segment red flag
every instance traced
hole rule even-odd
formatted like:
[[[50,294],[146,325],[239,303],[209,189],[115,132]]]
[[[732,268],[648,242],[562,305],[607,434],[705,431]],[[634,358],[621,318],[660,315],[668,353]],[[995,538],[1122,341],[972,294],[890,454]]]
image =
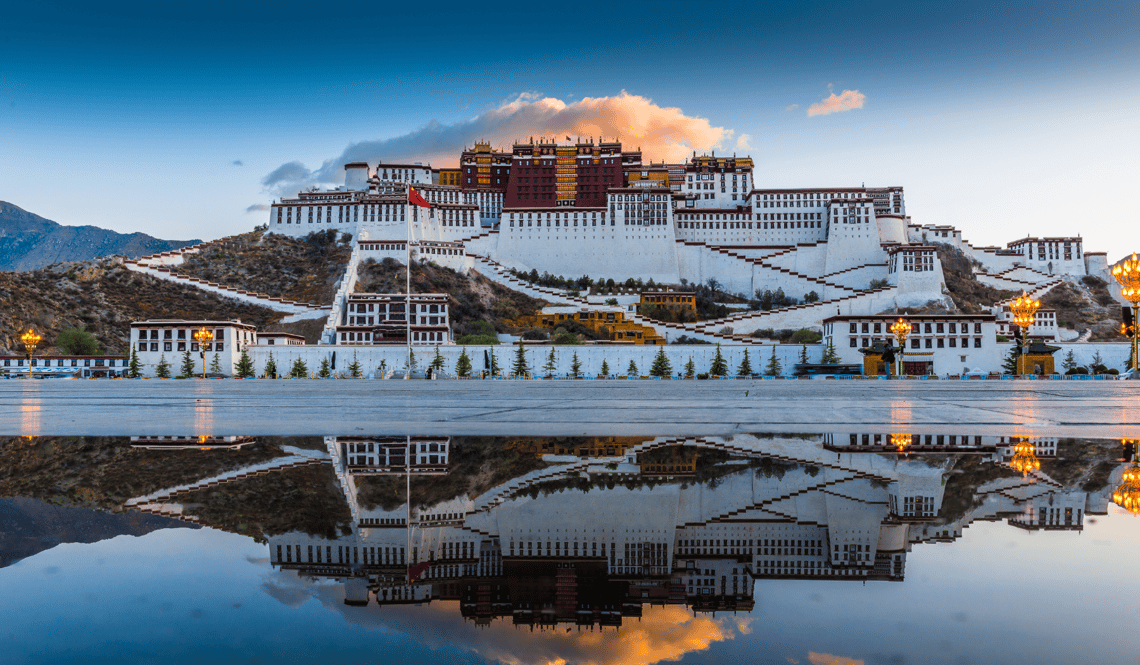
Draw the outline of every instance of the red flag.
[[[566,137],[567,141],[571,141],[572,140],[571,137],[567,136]]]
[[[409,583],[418,580],[428,569],[431,565],[431,562],[422,562],[409,567],[408,576]]]
[[[409,196],[408,194],[409,203],[421,207],[430,208],[430,204],[413,188],[409,186]]]

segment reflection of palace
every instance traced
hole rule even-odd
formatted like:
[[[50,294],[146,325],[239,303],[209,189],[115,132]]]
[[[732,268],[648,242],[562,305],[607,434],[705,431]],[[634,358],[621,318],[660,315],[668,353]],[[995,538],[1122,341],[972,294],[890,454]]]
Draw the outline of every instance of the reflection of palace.
[[[1057,454],[1057,440],[858,433],[805,438],[758,437],[702,438],[535,440],[507,444],[503,447],[535,461],[530,470],[475,495],[479,475],[459,475],[466,446],[486,445],[432,437],[326,438],[334,470],[355,521],[350,534],[333,539],[295,532],[269,539],[272,564],[307,575],[343,579],[348,604],[422,603],[437,599],[458,600],[464,616],[483,623],[502,616],[523,625],[617,626],[623,617],[640,616],[642,604],[685,604],[697,611],[751,610],[754,580],[772,578],[902,581],[908,552],[917,543],[953,541],[974,520],[1000,520],[1021,529],[1081,529],[1085,513],[1106,514],[1109,487],[1094,495],[1057,481],[1035,468],[1019,474],[1011,466],[1011,446],[1027,440],[1043,459]],[[956,485],[949,471],[962,453],[974,454],[989,472],[979,485]],[[952,493],[956,514],[943,514],[948,493]],[[366,507],[360,496],[367,486],[376,505]]]
[[[197,436],[134,436],[130,437],[132,447],[153,450],[176,450],[191,449],[204,450],[227,449],[239,449],[249,444],[256,442],[256,437],[246,436],[221,436],[199,435]]]

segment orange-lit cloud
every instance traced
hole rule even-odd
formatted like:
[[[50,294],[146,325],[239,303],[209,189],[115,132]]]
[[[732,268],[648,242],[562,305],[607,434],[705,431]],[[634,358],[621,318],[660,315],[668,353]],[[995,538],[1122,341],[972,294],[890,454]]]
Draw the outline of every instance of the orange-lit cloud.
[[[809,652],[808,661],[814,665],[864,665],[864,660],[837,656],[830,654]]]
[[[299,162],[286,163],[266,176],[262,182],[268,189],[281,194],[292,194],[302,187],[320,184],[338,184],[343,182],[343,164],[356,161],[400,163],[421,162],[435,166],[455,166],[463,148],[483,139],[495,147],[509,150],[513,142],[541,138],[565,143],[565,138],[620,140],[627,149],[641,149],[646,160],[679,162],[694,151],[701,153],[729,145],[735,134],[735,130],[713,126],[707,119],[686,115],[680,108],[660,106],[648,98],[623,91],[618,95],[583,99],[569,102],[525,92],[469,120],[447,125],[434,120],[409,134],[386,139],[365,141],[349,145],[340,155],[324,162],[321,167],[311,171]],[[737,147],[747,146],[747,136],[742,143],[737,142]]]
[[[806,112],[809,117],[853,110],[863,108],[866,96],[857,90],[844,90],[839,96],[833,92],[826,98],[810,106]]]

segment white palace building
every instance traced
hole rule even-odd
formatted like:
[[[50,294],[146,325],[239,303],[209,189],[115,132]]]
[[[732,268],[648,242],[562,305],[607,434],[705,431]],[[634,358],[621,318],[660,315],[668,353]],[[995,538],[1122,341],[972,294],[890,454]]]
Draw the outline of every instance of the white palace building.
[[[756,184],[751,158],[694,155],[682,164],[644,164],[639,151],[625,151],[619,142],[580,141],[571,145],[533,140],[515,144],[511,152],[496,152],[484,143],[464,152],[458,169],[435,169],[422,165],[347,163],[345,185],[329,191],[309,191],[272,203],[269,231],[299,237],[322,229],[335,229],[356,236],[364,257],[404,259],[405,242],[411,240],[413,257],[465,270],[487,263],[501,269],[622,280],[636,278],[668,284],[716,280],[729,291],[749,295],[766,288],[801,300],[810,294],[824,304],[790,322],[818,325],[827,315],[875,313],[893,308],[946,302],[937,244],[953,245],[982,265],[982,282],[1016,291],[1058,276],[1107,275],[1106,255],[1085,252],[1080,237],[1018,239],[1004,248],[971,246],[954,227],[917,225],[907,213],[902,186],[765,189]],[[430,210],[409,204],[409,185],[431,204]],[[748,332],[748,321],[738,321],[737,332]]]

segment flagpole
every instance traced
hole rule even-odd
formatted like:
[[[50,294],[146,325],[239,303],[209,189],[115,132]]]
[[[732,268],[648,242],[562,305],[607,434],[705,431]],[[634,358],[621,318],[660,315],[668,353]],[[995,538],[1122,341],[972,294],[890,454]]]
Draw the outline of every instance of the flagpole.
[[[406,363],[405,380],[409,380],[412,369],[411,364],[411,340],[410,321],[412,301],[411,303],[410,282],[411,258],[410,248],[412,236],[412,217],[409,216],[407,228],[406,261],[406,305],[405,309],[406,331]],[[410,182],[407,185],[407,205],[412,208],[408,212],[413,212],[418,219],[418,206],[411,206],[410,193],[411,189]]]

